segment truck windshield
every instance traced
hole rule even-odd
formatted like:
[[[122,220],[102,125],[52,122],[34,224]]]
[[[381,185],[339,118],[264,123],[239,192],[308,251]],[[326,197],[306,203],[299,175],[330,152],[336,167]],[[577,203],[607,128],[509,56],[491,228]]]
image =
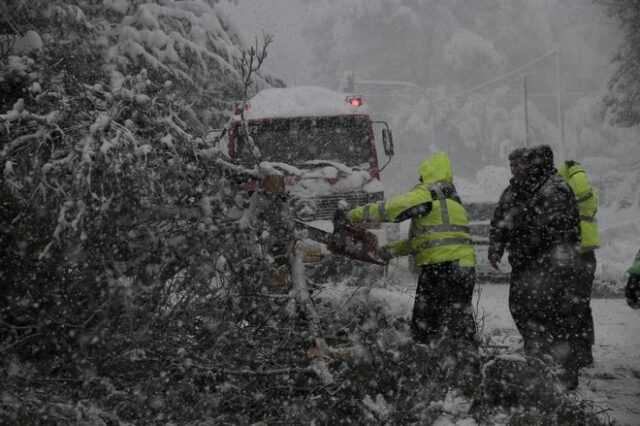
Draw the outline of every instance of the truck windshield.
[[[322,160],[345,164],[351,167],[369,168],[372,153],[369,141],[369,130],[365,116],[359,115],[319,117],[301,117],[281,119],[270,119],[249,121],[249,132],[260,151],[263,161],[281,162],[297,166],[304,166],[305,161]],[[236,137],[236,154],[241,163],[249,164],[255,161],[250,154],[248,147],[243,146],[242,138]]]

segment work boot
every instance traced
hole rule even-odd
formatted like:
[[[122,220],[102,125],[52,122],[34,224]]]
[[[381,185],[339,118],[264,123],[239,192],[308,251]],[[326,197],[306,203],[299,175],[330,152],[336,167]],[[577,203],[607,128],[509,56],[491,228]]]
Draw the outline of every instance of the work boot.
[[[592,353],[591,349],[590,347],[586,355],[585,367],[588,367],[593,366],[594,362],[593,354]]]
[[[593,357],[592,346],[589,344],[585,344],[581,349],[581,353],[578,359],[579,359],[579,367],[589,367],[593,365],[594,361]]]
[[[578,363],[580,368],[593,366],[594,361],[592,353],[590,349],[589,350],[584,352],[578,357],[577,362]]]
[[[559,377],[561,381],[565,386],[567,390],[575,390],[579,383],[578,376],[579,372],[579,368],[574,365],[570,366],[565,366],[563,372]]]

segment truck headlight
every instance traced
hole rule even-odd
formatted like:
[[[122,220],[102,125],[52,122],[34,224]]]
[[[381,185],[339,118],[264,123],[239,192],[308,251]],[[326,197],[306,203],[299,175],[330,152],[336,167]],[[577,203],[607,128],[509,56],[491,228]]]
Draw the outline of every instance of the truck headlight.
[[[314,220],[317,214],[317,206],[314,200],[308,199],[298,199],[294,204],[294,213],[297,219],[304,221],[309,221]]]

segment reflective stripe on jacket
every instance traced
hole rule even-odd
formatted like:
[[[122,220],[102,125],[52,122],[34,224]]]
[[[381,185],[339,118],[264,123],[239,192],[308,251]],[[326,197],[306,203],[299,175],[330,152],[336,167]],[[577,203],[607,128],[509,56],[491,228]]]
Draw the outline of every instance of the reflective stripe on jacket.
[[[586,252],[600,247],[599,230],[596,219],[596,215],[598,206],[598,195],[597,190],[590,185],[587,174],[581,164],[573,162],[563,162],[558,168],[558,173],[566,180],[573,191],[579,208],[581,235],[580,252]]]
[[[425,160],[421,165],[420,170],[423,183],[417,185],[408,192],[388,200],[355,208],[349,212],[350,220],[355,223],[369,220],[380,222],[398,222],[410,218],[411,220],[408,239],[394,242],[388,245],[394,256],[413,255],[416,265],[420,266],[450,261],[458,261],[461,267],[475,267],[475,249],[471,241],[467,212],[460,203],[450,198],[446,198],[441,188],[448,185],[453,188],[451,166],[447,153],[436,153]]]

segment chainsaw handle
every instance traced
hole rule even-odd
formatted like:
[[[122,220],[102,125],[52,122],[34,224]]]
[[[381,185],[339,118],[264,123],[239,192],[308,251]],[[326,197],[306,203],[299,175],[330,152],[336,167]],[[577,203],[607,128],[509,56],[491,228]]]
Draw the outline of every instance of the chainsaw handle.
[[[335,211],[333,219],[334,231],[345,228],[350,222],[348,211],[344,206],[339,206],[337,210]]]
[[[338,251],[343,251],[345,248],[347,243],[346,240],[347,237],[346,232],[347,227],[350,223],[347,210],[339,206],[339,207],[334,214],[333,223],[333,247]]]

